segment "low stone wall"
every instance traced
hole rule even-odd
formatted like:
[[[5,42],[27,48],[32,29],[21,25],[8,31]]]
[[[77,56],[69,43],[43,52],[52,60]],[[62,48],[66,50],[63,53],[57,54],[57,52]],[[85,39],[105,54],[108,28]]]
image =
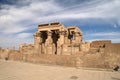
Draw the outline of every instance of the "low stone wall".
[[[66,66],[81,67],[102,68],[112,68],[116,65],[120,65],[120,44],[113,44],[109,45],[102,49],[102,52],[90,53],[92,52],[78,52],[74,54],[68,55],[63,55],[47,54],[31,53],[33,54],[25,53],[27,54],[23,53],[19,52],[21,51],[15,50],[6,50],[8,49],[2,50],[0,52],[0,59],[5,59],[7,56],[9,60],[20,61],[35,63],[50,64],[57,65]]]
[[[8,59],[11,60],[18,61],[22,61],[23,60],[23,56],[19,51],[15,50],[11,50],[8,55]]]
[[[58,65],[67,66],[76,66],[76,60],[75,56],[67,55],[59,55],[45,54],[39,54],[41,55],[33,54],[24,54],[23,57],[23,61],[27,62],[36,63],[50,64]]]
[[[106,45],[105,49],[105,53],[115,53],[115,55],[118,54],[120,54],[120,43],[114,43]]]
[[[22,54],[21,58],[16,56],[17,57],[10,58],[10,60],[14,60],[34,63],[38,64],[40,63],[45,64],[58,65],[65,66],[80,67],[96,68],[112,68],[116,65],[114,63],[118,64],[119,66],[120,62],[120,55],[118,55],[119,57],[119,62],[115,55],[109,56],[110,55],[105,55],[103,52],[102,54],[98,53],[92,54],[79,52],[78,54],[74,55],[60,55],[44,54],[38,54],[40,55],[36,54]],[[111,59],[112,57],[112,61]]]
[[[97,53],[92,54],[86,53],[82,53],[78,56],[76,57],[79,59],[76,60],[78,64],[77,65],[77,66],[82,67],[95,68],[110,68],[109,64],[106,64],[105,59],[103,54]]]
[[[109,44],[111,44],[111,40],[103,40],[99,41],[92,41],[91,46],[91,48],[99,48]]]
[[[4,59],[8,58],[9,49],[0,49],[0,59]]]
[[[120,43],[112,43],[114,44],[110,44],[106,46],[105,51],[105,56],[106,60],[105,58],[106,62],[109,62],[110,67],[111,66],[115,65],[119,65],[120,67]]]

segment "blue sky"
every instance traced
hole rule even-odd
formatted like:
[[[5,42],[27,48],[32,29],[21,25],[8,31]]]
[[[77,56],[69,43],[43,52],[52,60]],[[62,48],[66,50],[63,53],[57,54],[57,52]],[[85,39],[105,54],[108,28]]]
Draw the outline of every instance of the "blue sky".
[[[59,22],[63,23],[66,26],[73,26],[73,25],[77,26],[82,30],[83,34],[84,41],[88,41],[90,42],[94,40],[112,40],[112,42],[116,43],[120,43],[120,0],[0,0],[0,46],[4,48],[10,48],[14,46],[17,48],[18,48],[20,44],[27,43],[34,43],[34,39],[33,35],[37,29],[37,25],[42,23]]]

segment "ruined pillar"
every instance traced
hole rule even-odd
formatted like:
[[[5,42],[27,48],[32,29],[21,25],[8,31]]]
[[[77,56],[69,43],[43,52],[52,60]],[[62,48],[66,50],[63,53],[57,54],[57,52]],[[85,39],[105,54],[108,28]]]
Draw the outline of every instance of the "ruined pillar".
[[[80,36],[79,32],[75,32],[75,45],[74,45],[72,54],[76,54],[74,53],[79,52],[80,48],[79,50],[80,44]]]
[[[76,44],[80,44],[80,37],[78,36],[80,36],[78,32],[75,32],[75,42]]]
[[[41,52],[42,54],[46,54],[46,48],[44,43],[42,43],[41,46]]]
[[[40,34],[41,36],[40,32],[36,32],[36,34],[34,36],[34,44],[35,48],[39,49],[37,48],[39,48],[40,41],[41,43],[41,39]]]
[[[41,33],[40,32],[36,32],[36,34],[34,36],[34,44],[35,48],[34,53],[40,54],[41,52],[41,45],[40,45],[42,42]]]
[[[68,34],[69,33],[65,32],[64,39],[64,44],[68,44]]]
[[[47,33],[48,36],[45,43],[46,53],[44,54],[53,54],[53,46],[52,41],[53,43],[52,38],[52,33],[53,32],[49,31]]]
[[[52,32],[51,31],[47,31],[47,38],[45,44],[46,46],[52,44],[53,40],[52,42]]]
[[[65,35],[65,31],[60,31],[59,33],[60,37],[57,42],[57,54],[60,55],[62,54],[62,49],[63,51],[62,46],[63,45],[65,40],[64,35]]]
[[[64,44],[64,39],[65,31],[61,31],[60,34],[60,43],[63,44]]]
[[[60,39],[59,44],[60,42],[60,47],[57,47],[60,49],[58,50],[60,54],[61,53],[63,55],[69,55],[70,54],[69,51],[70,50],[68,46],[68,35],[66,31],[61,31],[60,35]]]
[[[80,34],[79,37],[80,45],[82,42],[82,38],[83,40],[82,35],[83,34]]]

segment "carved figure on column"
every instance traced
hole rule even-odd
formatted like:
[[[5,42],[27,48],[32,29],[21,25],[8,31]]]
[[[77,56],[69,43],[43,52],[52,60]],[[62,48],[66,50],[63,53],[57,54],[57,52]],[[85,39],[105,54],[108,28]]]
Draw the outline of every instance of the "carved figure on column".
[[[51,31],[47,31],[47,34],[48,36],[45,43],[46,47],[48,45],[51,45],[53,41],[52,40],[52,32]]]

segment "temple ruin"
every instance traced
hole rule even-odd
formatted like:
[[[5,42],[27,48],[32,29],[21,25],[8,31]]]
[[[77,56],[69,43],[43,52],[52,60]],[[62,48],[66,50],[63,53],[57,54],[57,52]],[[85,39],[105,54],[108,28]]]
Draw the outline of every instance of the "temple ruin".
[[[0,48],[0,59],[5,59],[18,61],[22,61],[36,63],[41,63],[54,64],[68,66],[72,66],[87,67],[106,68],[110,68],[114,65],[120,65],[120,50],[119,52],[120,47],[120,43],[112,43],[111,40],[101,40],[89,42],[83,42],[83,34],[79,27],[75,26],[70,26],[66,27],[62,24],[58,22],[53,22],[55,23],[43,24],[38,25],[38,28],[34,35],[34,44],[21,44],[18,51],[13,48],[11,49],[4,49]]]
[[[55,23],[45,24],[38,25],[38,31],[35,33],[34,38],[34,45],[37,50],[39,50],[39,53],[42,54],[54,54],[58,55],[65,54],[69,54],[67,55],[73,54],[79,51],[80,51],[80,45],[82,42],[82,33],[80,29],[76,26],[65,27],[64,25],[58,22]]]

